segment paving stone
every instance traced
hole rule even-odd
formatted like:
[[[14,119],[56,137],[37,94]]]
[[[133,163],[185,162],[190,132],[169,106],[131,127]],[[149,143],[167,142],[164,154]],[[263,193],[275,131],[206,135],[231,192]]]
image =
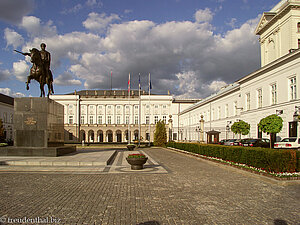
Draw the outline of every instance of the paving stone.
[[[152,224],[268,224],[298,224],[300,220],[300,207],[299,203],[300,181],[287,182],[277,181],[230,167],[210,162],[164,149],[156,148],[142,150],[156,163],[166,169],[167,173],[155,173],[131,172],[93,174],[94,171],[104,170],[104,166],[100,167],[81,167],[81,171],[87,174],[72,174],[77,168],[69,166],[65,173],[55,171],[58,167],[50,167],[44,172],[35,173],[31,172],[0,172],[1,201],[0,216],[6,216],[6,218],[33,218],[38,217],[42,218],[51,217],[60,219],[62,224]],[[116,159],[114,163],[120,162],[119,168],[123,166],[124,158]]]

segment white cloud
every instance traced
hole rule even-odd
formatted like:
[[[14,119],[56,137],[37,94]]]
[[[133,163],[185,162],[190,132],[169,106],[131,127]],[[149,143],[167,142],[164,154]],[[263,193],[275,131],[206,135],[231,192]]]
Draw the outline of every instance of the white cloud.
[[[80,80],[77,80],[73,78],[72,74],[71,74],[67,72],[64,72],[66,73],[59,75],[55,80],[54,78],[54,83],[55,85],[66,86],[80,85],[82,84]]]
[[[6,69],[7,70],[1,70],[0,68],[0,82],[8,79],[11,75],[10,71]]]
[[[213,18],[213,14],[209,8],[205,8],[204,10],[200,9],[196,11],[195,16],[194,14],[196,22],[200,23],[205,22],[210,22]]]
[[[137,77],[140,72],[143,89],[147,88],[147,76],[151,72],[153,91],[157,93],[166,93],[166,88],[177,96],[185,96],[201,98],[210,94],[224,84],[233,82],[242,76],[259,68],[259,45],[254,32],[258,19],[250,20],[241,26],[229,31],[223,36],[214,33],[214,29],[209,22],[213,19],[213,13],[208,9],[204,9],[198,16],[197,22],[186,21],[178,22],[173,21],[159,24],[147,20],[112,23],[115,21],[107,22],[105,35],[86,32],[74,32],[61,35],[55,33],[51,36],[36,36],[23,46],[24,51],[34,47],[39,48],[40,42],[45,42],[52,57],[51,67],[57,86],[65,81],[71,85],[79,85],[79,81],[84,83],[85,88],[110,88],[110,71],[113,70],[113,88],[126,88],[128,76],[129,71],[132,76],[132,88],[137,88]],[[13,66],[18,79],[24,80],[29,72],[29,67],[26,61],[20,62]],[[43,24],[36,18],[31,18],[31,23],[27,22],[27,30],[35,30]],[[59,68],[69,72],[56,76],[55,71]],[[102,18],[99,14],[95,15],[95,25],[89,24],[91,28],[98,25],[96,18]],[[66,68],[60,68],[66,60],[71,63]],[[201,13],[209,16],[205,19],[201,18]],[[101,16],[105,19],[110,16]],[[54,27],[52,24],[49,28]]]
[[[34,6],[34,0],[1,0],[0,3],[0,20],[16,24],[20,22],[21,22],[22,18],[33,10]]]
[[[25,60],[19,60],[18,62],[14,62],[13,65],[13,73],[19,81],[23,81],[21,82],[27,81],[27,78],[26,78],[29,74],[29,70],[30,70],[29,66],[26,62]]]
[[[223,81],[212,81],[214,82],[210,82],[212,83],[208,85],[208,88],[212,90],[213,92],[217,92],[218,91],[223,87],[227,85],[227,83]]]
[[[100,31],[104,31],[108,25],[112,23],[113,21],[120,20],[120,17],[116,14],[111,14],[110,16],[106,16],[106,14],[104,13],[100,14],[93,12],[89,14],[87,19],[83,22],[83,26],[88,29],[91,30]]]
[[[15,97],[25,97],[25,94],[24,94],[20,92],[14,92],[9,88],[0,88],[0,93],[1,93],[8,96]]]
[[[4,37],[6,41],[7,45],[7,46],[12,45],[15,49],[20,46],[24,43],[24,40],[22,36],[13,30],[12,30],[8,28],[7,27],[4,31]]]
[[[42,23],[39,18],[38,18],[34,16],[24,16],[20,25],[19,26],[27,31],[28,35],[32,37],[47,37],[56,35],[57,31],[56,30],[56,26],[53,26],[53,22],[50,20],[46,23]]]

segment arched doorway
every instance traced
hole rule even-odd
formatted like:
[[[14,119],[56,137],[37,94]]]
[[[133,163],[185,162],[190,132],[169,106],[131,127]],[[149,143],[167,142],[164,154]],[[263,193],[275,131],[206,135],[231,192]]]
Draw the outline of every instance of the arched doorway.
[[[110,130],[109,129],[106,133],[107,138],[107,142],[113,142],[113,132]]]
[[[89,130],[88,135],[88,142],[94,142],[94,131],[93,130]]]
[[[84,130],[80,130],[80,140],[82,141],[86,141],[86,135]]]
[[[139,130],[135,130],[134,133],[134,139],[136,142],[139,138]]]
[[[103,142],[103,131],[102,130],[98,130],[97,133],[97,141],[99,142]]]
[[[116,131],[117,142],[122,142],[122,132],[119,130]]]
[[[125,133],[125,138],[127,142],[130,138],[130,131],[128,136],[128,130],[126,130]]]

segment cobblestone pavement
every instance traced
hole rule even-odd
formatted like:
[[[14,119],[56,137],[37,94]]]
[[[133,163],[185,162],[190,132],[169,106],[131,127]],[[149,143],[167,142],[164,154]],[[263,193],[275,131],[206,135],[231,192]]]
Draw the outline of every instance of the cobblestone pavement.
[[[278,181],[263,177],[233,168],[163,149],[153,148],[143,150],[150,156],[166,168],[169,173],[157,174],[121,173],[115,174],[111,173],[103,174],[68,174],[18,173],[0,172],[0,223],[9,224],[18,224],[17,219],[27,219],[27,224],[30,224],[30,218],[35,225],[37,220],[55,224],[175,224],[299,224],[300,218],[300,181]]]

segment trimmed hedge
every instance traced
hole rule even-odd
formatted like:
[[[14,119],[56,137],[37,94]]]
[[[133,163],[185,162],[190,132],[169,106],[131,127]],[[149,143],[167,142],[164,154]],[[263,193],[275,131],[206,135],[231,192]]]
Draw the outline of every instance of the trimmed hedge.
[[[252,147],[230,146],[218,145],[206,144],[188,143],[172,142],[167,143],[167,147],[171,147],[195,153],[206,156],[215,157],[228,161],[244,164],[258,168],[260,168],[270,172],[300,172],[300,152],[295,150],[285,150],[264,148]]]

